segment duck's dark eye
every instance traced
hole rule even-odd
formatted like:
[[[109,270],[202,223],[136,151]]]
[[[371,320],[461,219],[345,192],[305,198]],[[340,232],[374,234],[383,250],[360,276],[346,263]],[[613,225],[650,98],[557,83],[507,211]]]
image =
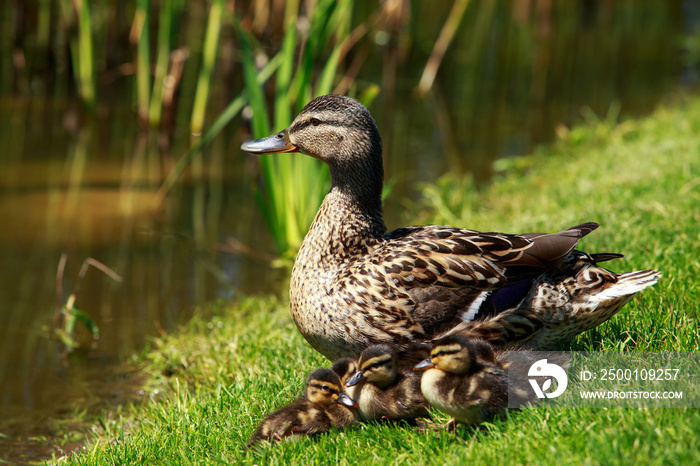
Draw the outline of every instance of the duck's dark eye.
[[[310,121],[313,126],[318,126],[320,124],[320,120],[316,118],[312,118]]]
[[[330,389],[327,385],[323,385],[322,388],[325,391],[329,391]]]

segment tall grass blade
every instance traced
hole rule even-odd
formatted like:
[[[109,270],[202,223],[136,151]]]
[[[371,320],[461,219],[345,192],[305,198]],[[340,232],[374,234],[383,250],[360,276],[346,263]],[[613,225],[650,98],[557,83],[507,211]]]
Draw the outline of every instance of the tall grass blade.
[[[210,83],[215,64],[218,47],[218,41],[221,29],[223,8],[223,0],[216,0],[210,7],[207,27],[205,37],[202,64],[198,78],[190,128],[193,134],[201,134],[203,128]]]
[[[252,38],[250,34],[242,29],[239,23],[236,23],[239,34],[241,44],[245,87],[248,100],[253,112],[251,123],[254,137],[262,137],[266,135],[270,132],[270,127],[266,108],[266,104],[263,92],[263,88],[257,84],[257,80],[258,72],[255,66],[255,61],[253,48],[251,42]]]
[[[307,35],[301,38],[301,57],[296,72],[292,79],[292,66],[297,38],[295,29],[290,25],[286,31],[282,46],[283,63],[277,75],[275,97],[275,130],[288,126],[291,121],[291,108],[301,109],[314,95],[329,94],[333,88],[343,50],[343,44],[349,34],[352,2],[345,0],[341,1],[321,0],[315,9],[309,12],[310,22]],[[260,156],[262,179],[260,190],[256,192],[256,198],[271,232],[276,248],[283,259],[291,259],[299,247],[329,186],[329,174],[327,168],[317,160],[288,154],[276,156]],[[262,137],[270,134],[263,90],[254,85],[255,68],[254,52],[249,34],[240,29],[245,82],[253,112],[252,123],[254,137]],[[314,86],[314,72],[322,59],[325,63]],[[324,57],[331,41],[337,43],[330,51],[330,56]]]
[[[257,138],[269,135],[270,128],[263,89],[257,85],[257,71],[255,65],[254,51],[251,43],[252,39],[249,33],[242,28],[239,23],[236,23],[238,30],[241,44],[245,87],[252,113],[251,125],[253,136]],[[280,200],[278,194],[280,180],[274,157],[262,156],[260,160],[261,171],[263,178],[263,190],[268,196],[263,196],[257,191],[256,198],[261,208],[265,220],[272,233],[275,244],[278,251],[284,251],[287,247],[283,235],[279,233],[283,225],[279,217],[280,210],[279,205]],[[281,51],[281,68],[289,59],[289,46]],[[289,33],[286,37],[287,43],[291,40]]]
[[[155,205],[161,205],[165,197],[175,184],[178,179],[196,155],[214,139],[223,129],[244,107],[248,100],[245,91],[240,95],[232,100],[225,110],[221,113],[208,129],[184,155],[180,158],[164,180],[154,198]],[[257,85],[262,86],[272,75],[279,68],[281,61],[281,55],[273,57],[257,76]]]
[[[162,0],[160,7],[157,53],[152,95],[150,100],[149,117],[149,124],[154,127],[159,125],[161,120],[161,113],[163,109],[163,99],[170,55],[171,46],[170,41],[172,21],[174,12],[173,9],[173,0]]]
[[[42,53],[45,53],[49,43],[51,27],[51,0],[39,0],[37,15],[37,26],[36,43]]]
[[[316,95],[322,95],[329,94],[333,88],[333,84],[336,74],[339,62],[340,54],[342,49],[339,45],[332,52],[326,64],[323,69],[318,82],[316,90]]]
[[[284,14],[285,16],[285,20],[284,24],[286,29],[293,28],[295,25],[297,20],[299,8],[299,0],[286,0],[285,3],[285,10]]]
[[[74,3],[78,18],[78,51],[80,94],[86,105],[91,108],[95,107],[95,85],[94,74],[92,23],[88,0],[74,0]]]
[[[281,49],[282,62],[276,76],[275,118],[275,128],[281,128],[291,124],[290,91],[290,87],[292,79],[296,39],[296,29],[292,23],[286,30]]]
[[[436,42],[432,52],[425,67],[417,88],[418,95],[423,95],[431,89],[441,63],[444,56],[464,16],[469,0],[456,0],[451,10]]]
[[[137,0],[135,14],[131,34],[131,41],[136,44],[136,80],[137,102],[138,112],[140,121],[144,124],[148,121],[148,115],[150,96],[150,61],[149,38],[149,0]]]

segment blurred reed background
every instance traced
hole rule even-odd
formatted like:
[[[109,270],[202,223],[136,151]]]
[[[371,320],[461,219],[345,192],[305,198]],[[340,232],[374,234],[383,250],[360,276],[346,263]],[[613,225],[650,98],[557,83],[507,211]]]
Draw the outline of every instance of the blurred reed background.
[[[6,0],[0,9],[0,214],[5,228],[0,228],[0,303],[0,435],[0,447],[10,458],[33,458],[60,429],[45,420],[121,402],[133,394],[133,378],[113,369],[121,357],[142,348],[148,337],[185,322],[199,303],[251,293],[285,293],[288,270],[272,265],[289,265],[328,186],[328,171],[307,157],[252,157],[238,151],[241,141],[283,129],[311,97],[331,92],[348,94],[366,103],[376,118],[384,140],[387,180],[392,189],[386,208],[390,226],[397,226],[402,206],[419,195],[417,182],[433,181],[446,172],[465,175],[465,189],[479,189],[501,168],[521,164],[536,145],[567,134],[570,125],[642,115],[683,87],[696,86],[700,52],[699,1],[527,0],[500,1],[202,0],[40,0],[36,2]],[[84,318],[68,329],[52,323],[77,283],[80,265],[90,256],[124,277],[121,284],[97,270],[88,270],[75,301]],[[61,280],[56,277],[62,254],[67,257]],[[71,341],[56,337],[69,330]]]
[[[82,105],[65,114],[79,131],[89,118],[121,124],[115,113],[127,106],[145,134],[157,133],[161,152],[170,149],[173,137],[189,134],[190,151],[175,168],[160,195],[164,195],[201,149],[246,107],[250,112],[252,132],[255,138],[286,126],[295,112],[316,95],[332,92],[351,94],[368,103],[380,94],[379,119],[396,118],[397,99],[424,97],[417,103],[430,113],[445,160],[441,167],[477,173],[477,185],[488,180],[496,157],[525,153],[534,143],[550,139],[557,124],[571,124],[584,105],[603,116],[611,108],[639,114],[654,105],[659,92],[669,91],[681,72],[679,33],[688,30],[694,2],[682,2],[578,1],[524,0],[512,2],[455,1],[430,3],[392,0],[382,2],[314,1],[185,2],[180,0],[118,2],[114,1],[46,0],[33,4],[19,1],[4,9],[2,47],[6,52],[0,66],[0,90],[4,94],[75,103],[77,97]],[[324,170],[307,160],[261,158],[262,188],[258,200],[279,255],[292,257],[328,183]],[[387,156],[389,165],[403,164],[395,151]],[[191,166],[192,174],[202,173],[201,161]],[[211,132],[199,139],[206,128]]]

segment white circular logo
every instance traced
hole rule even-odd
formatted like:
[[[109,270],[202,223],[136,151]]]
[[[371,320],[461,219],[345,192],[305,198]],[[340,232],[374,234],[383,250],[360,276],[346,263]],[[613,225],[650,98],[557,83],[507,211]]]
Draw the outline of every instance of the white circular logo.
[[[543,382],[541,388],[536,379],[528,379],[535,393],[538,398],[554,398],[559,396],[566,390],[568,383],[568,378],[566,372],[559,365],[547,362],[547,359],[541,359],[532,364],[528,372],[528,376],[535,377],[547,377]],[[552,385],[552,379],[557,380],[557,388],[552,392],[547,392]]]

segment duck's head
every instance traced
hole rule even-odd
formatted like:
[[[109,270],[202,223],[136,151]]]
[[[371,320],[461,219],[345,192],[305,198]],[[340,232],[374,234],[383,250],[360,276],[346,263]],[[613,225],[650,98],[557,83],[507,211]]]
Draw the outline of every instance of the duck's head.
[[[306,387],[306,397],[311,402],[323,405],[329,405],[337,403],[350,407],[355,405],[354,401],[347,396],[343,391],[340,379],[336,373],[329,369],[317,369],[308,376]]]
[[[398,371],[396,352],[389,345],[373,345],[364,350],[360,355],[358,362],[358,371],[344,384],[348,387],[354,386],[363,381],[371,382],[380,387],[383,388],[391,384],[396,378]]]
[[[340,95],[325,95],[314,99],[306,105],[288,128],[272,136],[244,143],[240,149],[255,154],[269,154],[289,152],[299,152],[317,158],[329,165],[334,185],[353,184],[367,184],[371,179],[375,185],[378,178],[380,193],[383,176],[381,139],[375,122],[368,110],[354,99]]]
[[[451,335],[433,341],[433,347],[428,358],[415,366],[414,370],[424,370],[436,368],[445,372],[456,374],[467,374],[476,364],[476,349],[473,344],[472,340],[461,335]]]

